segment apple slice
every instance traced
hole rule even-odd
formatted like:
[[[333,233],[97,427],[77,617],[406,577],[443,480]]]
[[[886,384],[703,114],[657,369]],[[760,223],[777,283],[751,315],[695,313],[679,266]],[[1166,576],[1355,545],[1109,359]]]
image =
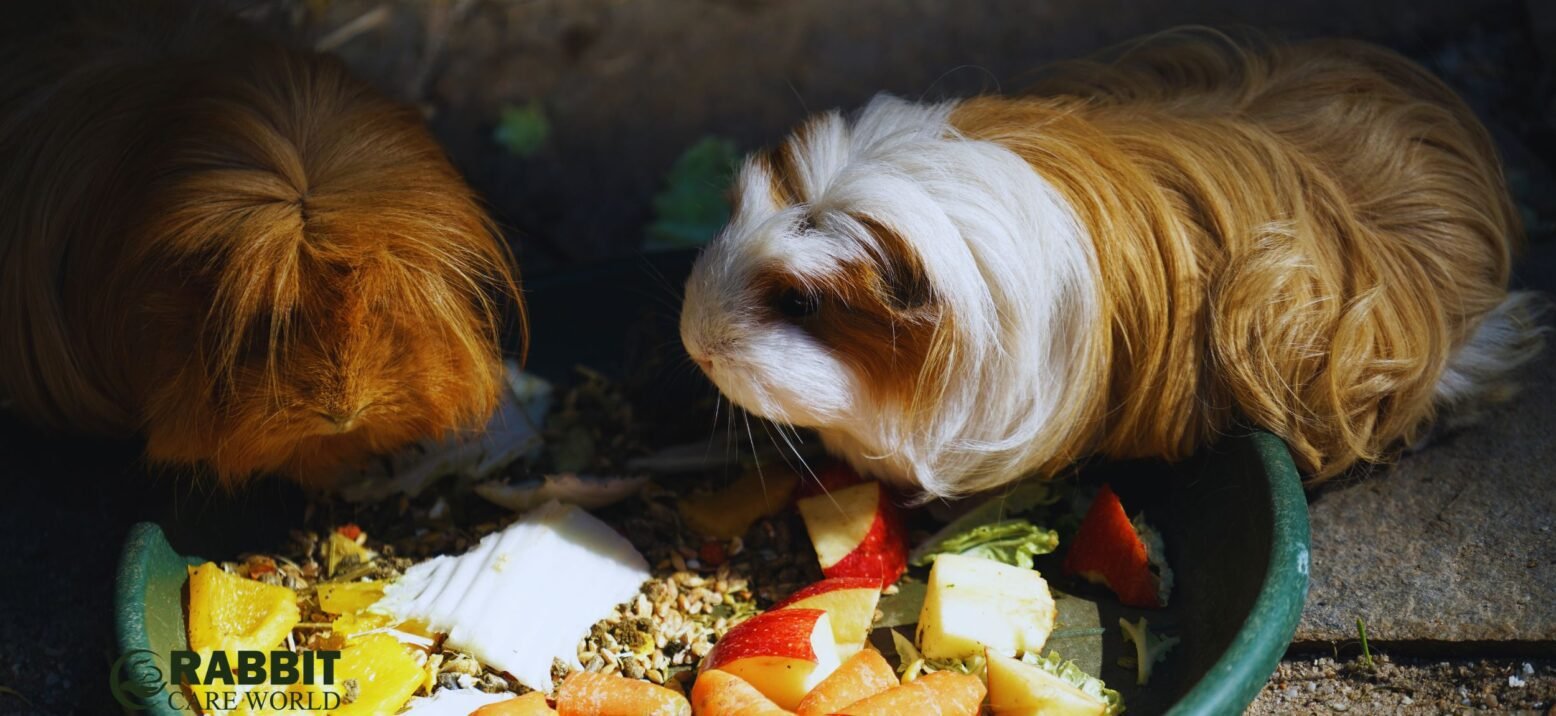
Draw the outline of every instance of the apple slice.
[[[784,709],[792,711],[806,694],[840,665],[839,651],[827,612],[819,609],[788,608],[762,613],[734,627],[719,640],[701,663],[701,671],[720,670],[739,677]]]
[[[1089,581],[1107,586],[1124,605],[1151,608],[1166,606],[1172,587],[1172,571],[1166,563],[1160,536],[1140,519],[1131,521],[1119,499],[1109,485],[1103,484],[1072,541],[1063,565],[1066,574],[1078,574]]]
[[[1038,667],[987,649],[986,654],[986,672],[989,707],[995,716],[1103,716],[1107,711],[1108,704]]]
[[[842,657],[850,656],[865,644],[874,621],[875,611],[881,595],[880,581],[872,577],[839,577],[818,581],[799,590],[775,606],[774,610],[791,608],[820,609],[828,613]]]
[[[942,553],[934,561],[919,619],[918,639],[922,655],[927,659],[962,658],[982,652],[985,648],[1012,656],[1018,651],[1039,652],[1052,630],[1057,616],[1056,606],[1046,582],[1037,571],[982,558]]]
[[[902,518],[883,486],[873,480],[836,491],[799,500],[797,506],[805,523],[823,572],[828,577],[867,577],[876,579],[883,589],[894,583],[906,569],[907,549]]]

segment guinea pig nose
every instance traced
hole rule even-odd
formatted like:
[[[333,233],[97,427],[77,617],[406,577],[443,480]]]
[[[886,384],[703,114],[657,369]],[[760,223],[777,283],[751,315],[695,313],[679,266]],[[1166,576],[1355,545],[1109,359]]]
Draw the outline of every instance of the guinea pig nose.
[[[329,411],[321,410],[315,412],[337,431],[343,433],[352,429],[356,421],[366,409],[366,405],[353,411]]]

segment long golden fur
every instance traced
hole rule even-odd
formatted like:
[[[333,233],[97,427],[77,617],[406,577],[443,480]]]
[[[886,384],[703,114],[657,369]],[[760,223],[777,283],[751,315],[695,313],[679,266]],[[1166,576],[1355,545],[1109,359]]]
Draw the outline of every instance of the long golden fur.
[[[199,5],[160,1],[52,5],[7,44],[0,71],[0,325],[0,391],[25,416],[54,429],[110,434],[142,434],[152,462],[205,465],[227,483],[275,470],[309,482],[328,476],[336,466],[420,438],[481,424],[494,406],[501,376],[498,335],[508,301],[522,313],[510,257],[488,217],[413,110],[382,97],[332,58],[286,47]]]
[[[1079,62],[1055,68],[1030,99],[973,99],[953,113],[952,124],[969,137],[993,140],[1017,152],[1062,192],[1096,242],[1103,312],[1086,374],[1099,379],[1083,388],[1076,445],[1059,453],[1182,458],[1244,418],[1285,438],[1301,468],[1317,482],[1418,439],[1435,416],[1437,387],[1451,360],[1485,316],[1506,301],[1511,258],[1523,234],[1490,137],[1469,109],[1439,80],[1393,52],[1353,41],[1241,47],[1221,38],[1144,43],[1115,62]],[[1515,353],[1524,358],[1539,348],[1531,331]]]

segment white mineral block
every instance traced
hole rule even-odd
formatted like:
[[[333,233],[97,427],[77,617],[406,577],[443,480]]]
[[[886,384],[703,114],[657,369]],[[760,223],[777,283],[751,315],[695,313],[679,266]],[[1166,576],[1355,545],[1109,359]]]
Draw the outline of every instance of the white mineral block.
[[[485,664],[508,673],[528,688],[550,692],[553,659],[579,669],[577,647],[595,623],[611,614],[616,606],[633,598],[651,575],[645,560],[630,543],[604,523],[576,506],[551,502],[533,510],[502,531],[489,535],[464,555],[440,557],[415,565],[386,589],[384,597],[370,609],[399,619],[422,621],[435,631],[447,634],[447,644],[470,652]]]

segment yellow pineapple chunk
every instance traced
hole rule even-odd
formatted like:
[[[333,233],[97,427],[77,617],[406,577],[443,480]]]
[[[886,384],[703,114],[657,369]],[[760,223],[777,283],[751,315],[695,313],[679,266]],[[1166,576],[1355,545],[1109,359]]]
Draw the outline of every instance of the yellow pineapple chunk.
[[[379,714],[392,714],[401,709],[424,683],[424,672],[409,648],[387,634],[371,634],[349,642],[343,650],[334,670],[334,684],[325,688],[341,693],[345,692],[345,680],[355,679],[357,696],[355,700],[331,712],[335,716],[373,716]]]
[[[336,617],[331,624],[331,628],[334,634],[344,637],[352,637],[370,631],[392,625],[393,618],[389,616],[367,612],[351,612]]]
[[[363,582],[327,583],[318,585],[319,605],[322,611],[334,615],[346,615],[364,610],[383,597],[384,584],[376,581]]]
[[[190,648],[195,651],[269,650],[281,644],[300,620],[300,614],[295,593],[286,587],[266,584],[227,573],[214,563],[207,563],[189,569],[189,610],[188,633]]]
[[[236,663],[237,651],[268,651],[279,647],[301,618],[295,593],[286,587],[267,584],[225,572],[217,564],[209,562],[189,569],[188,638],[190,649],[199,653],[202,667],[210,663],[211,655],[217,651],[225,652],[230,663]],[[249,691],[248,687],[239,688],[230,684],[194,685],[190,686],[197,704],[209,703],[207,692]],[[233,714],[247,713],[247,709],[240,706]],[[206,713],[221,713],[218,708]]]

